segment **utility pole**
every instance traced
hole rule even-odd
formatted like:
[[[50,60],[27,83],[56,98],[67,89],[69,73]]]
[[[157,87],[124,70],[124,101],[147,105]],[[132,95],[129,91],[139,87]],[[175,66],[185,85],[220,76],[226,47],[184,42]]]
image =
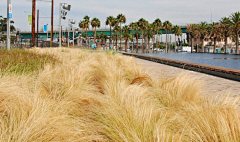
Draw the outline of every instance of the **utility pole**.
[[[53,37],[53,16],[54,10],[53,12],[54,8],[54,0],[52,0],[52,4],[51,7],[52,5],[51,12],[51,36],[50,47],[52,47]]]
[[[32,43],[31,47],[34,47],[35,45],[35,12],[36,4],[36,0],[33,0],[32,3]]]
[[[11,0],[7,0],[7,45],[6,43],[7,50],[10,50],[10,18],[12,18],[12,9]]]
[[[39,8],[37,11],[37,43],[36,47],[38,47],[38,41],[39,29]]]
[[[62,39],[61,26],[61,18],[62,20],[61,11],[62,3],[60,3],[59,6],[59,47],[61,48]]]

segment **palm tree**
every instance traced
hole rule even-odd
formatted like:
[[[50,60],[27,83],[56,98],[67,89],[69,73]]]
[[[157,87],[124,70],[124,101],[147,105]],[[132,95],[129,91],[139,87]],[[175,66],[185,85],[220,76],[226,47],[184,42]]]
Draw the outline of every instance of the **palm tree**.
[[[199,29],[199,25],[195,24],[188,24],[187,29],[186,33],[187,32],[190,39],[191,36],[191,54],[193,50],[193,39],[200,35]]]
[[[166,52],[170,51],[169,50],[168,45],[167,47],[168,39],[169,38],[167,38],[170,30],[172,29],[172,23],[168,22],[170,21],[166,21],[163,23],[163,27],[165,31],[166,29]]]
[[[127,52],[128,46],[128,41],[131,37],[130,30],[129,26],[125,25],[123,28],[125,41],[125,52]]]
[[[137,46],[136,53],[138,53],[138,42],[139,34],[140,26],[139,22],[136,22],[135,28],[136,32]]]
[[[179,37],[177,38],[180,39],[180,36],[182,36],[182,32],[181,27],[180,30],[175,34]],[[179,44],[179,40],[178,41]],[[179,48],[178,47],[178,49],[179,49]]]
[[[82,34],[81,42],[81,46],[82,48],[83,38],[83,31],[85,27],[85,22],[83,20],[79,22],[79,28],[83,29],[82,30],[81,34]]]
[[[227,47],[227,38],[230,36],[231,32],[231,27],[230,26],[231,22],[229,18],[227,17],[225,17],[221,19],[220,22],[221,26],[220,24],[220,28],[222,32],[224,38],[225,44],[224,49],[225,47],[224,52],[226,55]]]
[[[238,48],[239,44],[239,41],[238,36],[239,38],[240,25],[239,27],[240,23],[240,12],[236,12],[230,15],[230,23],[232,24],[230,24],[233,31],[234,31],[236,38],[236,48],[237,52],[235,53],[239,54],[239,46]]]
[[[148,54],[149,53],[150,45],[150,40],[153,36],[153,31],[154,25],[152,24],[148,24],[146,30],[145,36],[146,36],[148,40],[148,42],[147,46],[148,44],[147,49]],[[155,32],[155,31],[154,30],[154,32]]]
[[[151,25],[150,23],[150,28],[151,26],[150,30],[152,31],[152,35],[153,47],[153,52],[154,54],[154,50],[155,36],[155,32],[157,31],[158,34],[158,28],[155,24],[154,21]]]
[[[146,19],[141,18],[140,20],[139,18],[139,22],[138,20],[140,28],[142,32],[142,51],[144,54],[144,48],[143,44],[144,32],[147,28],[148,24],[148,21],[144,20]]]
[[[120,28],[117,23],[114,28],[114,31],[116,35],[116,50],[118,50],[117,43],[118,38],[118,34],[120,30]]]
[[[137,27],[136,23],[132,22],[131,24],[130,22],[129,28],[130,26],[132,33],[131,31],[132,37],[132,53],[134,49],[134,30],[136,30],[136,25]]]
[[[157,38],[159,35],[158,34],[159,30],[162,26],[162,23],[160,19],[158,17],[156,20],[155,18],[154,25],[156,26],[157,30]],[[160,40],[159,39],[159,41],[160,41]],[[157,44],[156,43],[156,45],[157,45]]]
[[[206,22],[201,22],[199,25],[199,34],[201,35],[199,35],[202,41],[202,47],[201,51],[203,54],[204,50],[204,43],[206,38],[209,37],[210,33],[209,26]]]
[[[211,25],[210,23],[211,29],[211,38],[215,39],[214,40],[214,53],[216,53],[216,44],[217,40],[221,39],[222,35],[221,37],[220,26],[220,24],[218,23],[214,23],[214,21]]]
[[[95,44],[96,42],[96,29],[97,27],[100,28],[100,20],[97,18],[93,18],[91,21],[91,26],[95,28],[94,42]]]
[[[89,27],[90,17],[86,15],[83,19],[84,19],[86,32],[86,43],[87,45],[87,40],[88,36],[87,35],[87,29],[89,29]],[[89,46],[90,46],[90,45],[89,44]]]
[[[110,27],[110,36],[109,40],[110,39],[109,43],[109,47],[110,49],[110,45],[112,41],[111,37],[112,39],[111,31],[111,27],[114,26],[114,22],[117,20],[112,16],[108,16],[110,17],[107,17],[106,22],[105,21],[106,25],[109,25]]]
[[[175,48],[175,52],[176,52],[177,44],[176,45],[177,41],[176,43],[176,38],[179,32],[180,30],[181,32],[181,28],[177,25],[176,24],[173,28],[173,32],[175,35],[175,44],[176,44]]]
[[[106,48],[106,40],[108,39],[108,35],[103,32],[101,32],[100,37],[102,43],[102,45],[104,40],[105,46]]]
[[[121,35],[122,35],[121,24],[126,22],[126,18],[125,15],[121,14],[120,13],[117,17],[118,22],[120,23],[120,27]],[[122,36],[120,36],[120,48],[121,46],[121,40],[122,42],[121,38]]]

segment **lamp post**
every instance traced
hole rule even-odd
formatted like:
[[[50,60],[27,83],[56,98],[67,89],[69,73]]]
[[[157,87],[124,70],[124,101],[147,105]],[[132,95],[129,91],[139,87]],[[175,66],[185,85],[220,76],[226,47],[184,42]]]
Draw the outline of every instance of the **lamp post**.
[[[61,37],[62,39],[61,35],[62,37],[61,32],[61,19],[64,19],[65,21],[66,17],[65,17],[67,13],[67,12],[62,10],[62,8],[66,10],[70,11],[71,7],[72,6],[65,3],[60,3],[59,6],[59,45],[61,49],[61,40],[62,42]]]
[[[73,26],[71,25],[76,23],[75,22],[73,19],[69,19],[68,23],[69,21],[68,26],[68,48],[69,46],[69,29]],[[73,43],[74,41],[74,34],[73,36]],[[74,30],[73,31],[74,33]],[[74,46],[74,43],[73,44]]]

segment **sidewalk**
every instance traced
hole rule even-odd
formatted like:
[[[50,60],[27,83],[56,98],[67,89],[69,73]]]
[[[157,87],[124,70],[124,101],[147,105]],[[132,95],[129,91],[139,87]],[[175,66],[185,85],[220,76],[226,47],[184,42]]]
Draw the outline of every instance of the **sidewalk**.
[[[146,71],[148,73],[155,78],[163,73],[173,77],[178,75],[182,73],[185,74],[191,75],[195,77],[200,77],[204,80],[205,84],[204,90],[204,94],[214,94],[219,93],[230,92],[231,95],[240,95],[240,82],[230,80],[218,77],[213,76],[206,74],[196,72],[183,69],[170,66],[162,64],[149,61],[141,59],[135,58],[134,59],[135,61],[143,67]]]

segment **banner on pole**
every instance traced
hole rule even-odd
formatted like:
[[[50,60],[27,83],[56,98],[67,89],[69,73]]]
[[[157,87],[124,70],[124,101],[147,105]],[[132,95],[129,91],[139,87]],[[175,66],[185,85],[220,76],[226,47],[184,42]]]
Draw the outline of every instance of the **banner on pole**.
[[[47,30],[47,25],[44,25],[44,31],[46,34]]]
[[[8,15],[9,13],[8,17],[11,18],[12,18],[12,4],[9,4],[9,11]]]
[[[32,15],[28,15],[28,24],[31,25],[32,23]]]

